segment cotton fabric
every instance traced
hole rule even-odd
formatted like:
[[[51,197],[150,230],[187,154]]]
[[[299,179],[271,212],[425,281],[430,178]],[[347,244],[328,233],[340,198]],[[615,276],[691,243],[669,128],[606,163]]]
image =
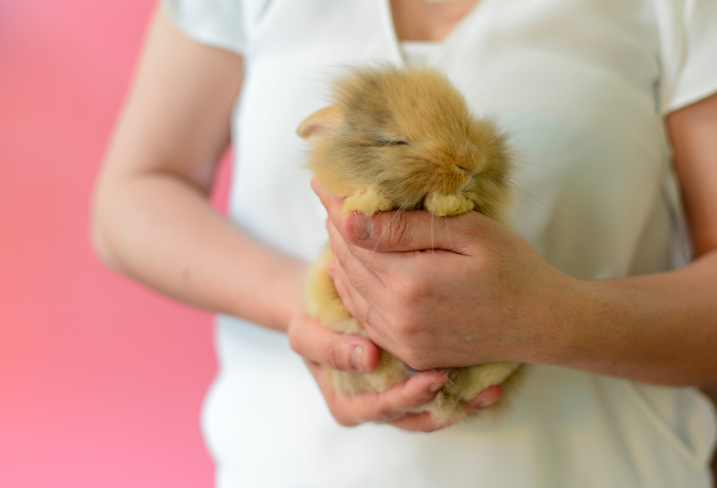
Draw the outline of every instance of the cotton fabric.
[[[427,62],[446,73],[466,97],[476,115],[493,117],[509,136],[518,156],[517,195],[513,216],[514,228],[556,268],[579,279],[595,280],[662,271],[688,262],[689,246],[663,116],[717,92],[717,2],[705,0],[482,0],[427,57]],[[429,435],[404,432],[388,426],[367,424],[349,430],[336,425],[302,360],[290,350],[285,336],[224,315],[217,318],[216,345],[221,368],[206,401],[202,426],[216,462],[218,487],[477,487],[709,487],[711,482],[707,466],[716,440],[715,411],[696,389],[652,386],[560,367],[534,366],[498,421],[487,415]],[[164,6],[181,30],[198,41],[242,54],[247,74],[233,119],[236,164],[229,207],[230,219],[241,230],[267,246],[311,261],[326,243],[325,211],[309,187],[310,174],[302,167],[306,145],[294,132],[302,119],[328,103],[327,85],[346,66],[405,62],[393,26],[388,1],[274,0],[164,0]]]

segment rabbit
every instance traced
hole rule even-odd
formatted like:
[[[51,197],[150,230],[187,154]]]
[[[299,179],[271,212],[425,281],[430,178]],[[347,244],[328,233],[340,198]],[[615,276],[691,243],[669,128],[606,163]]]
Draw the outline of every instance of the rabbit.
[[[504,136],[492,121],[472,116],[463,96],[443,74],[427,66],[405,68],[389,66],[351,68],[333,84],[333,104],[314,113],[301,123],[296,132],[310,144],[306,165],[323,188],[334,196],[345,197],[342,213],[360,212],[369,217],[380,211],[425,209],[437,217],[448,217],[475,210],[507,225],[511,193],[510,176],[513,165],[512,157]],[[512,383],[522,365],[518,363],[496,362],[460,368],[444,368],[449,379],[434,400],[417,410],[430,412],[441,421],[457,421],[465,417],[464,403],[490,385]],[[345,308],[335,289],[326,267],[334,258],[328,246],[310,268],[305,289],[305,303],[308,313],[333,330],[368,337],[364,330]],[[361,391],[382,391],[418,372],[382,350],[377,370],[367,374],[356,374],[324,368],[324,374],[335,391],[349,394]]]

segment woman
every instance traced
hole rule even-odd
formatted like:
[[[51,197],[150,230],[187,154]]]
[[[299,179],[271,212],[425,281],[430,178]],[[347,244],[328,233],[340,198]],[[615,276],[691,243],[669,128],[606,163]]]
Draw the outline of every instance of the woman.
[[[717,147],[711,135],[717,126],[717,73],[713,65],[715,6],[706,2],[561,0],[469,0],[435,4],[417,0],[349,2],[303,1],[166,0],[155,16],[135,83],[115,133],[98,186],[94,231],[96,250],[108,265],[184,302],[218,312],[217,344],[221,367],[204,412],[204,431],[216,460],[218,486],[709,486],[708,464],[715,438],[715,412],[692,386],[717,382],[717,306],[712,298],[717,290]],[[353,214],[341,220],[338,200],[317,189],[328,212],[336,285],[350,311],[365,325],[373,341],[419,370],[507,359],[535,364],[497,424],[484,414],[453,427],[410,410],[433,397],[446,379],[436,371],[425,372],[386,392],[348,398],[334,393],[324,384],[318,364],[354,371],[370,371],[376,364],[377,348],[365,338],[333,334],[307,317],[300,304],[302,272],[324,243],[324,209],[310,192],[308,174],[301,169],[303,144],[293,133],[300,120],[326,103],[323,92],[335,66],[376,62],[427,62],[446,72],[478,113],[491,114],[508,133],[520,156],[514,233],[475,213],[449,219],[445,229],[432,228],[425,213],[382,214],[369,221]],[[207,200],[216,161],[232,137],[237,159],[228,223],[211,211]],[[502,390],[496,385],[479,394],[469,407],[473,413],[501,398]],[[688,219],[695,260],[686,267],[687,245],[678,181]],[[291,354],[288,343],[306,362],[323,395],[317,392],[299,356]],[[414,252],[434,247],[446,253]],[[362,426],[343,430],[335,424]]]

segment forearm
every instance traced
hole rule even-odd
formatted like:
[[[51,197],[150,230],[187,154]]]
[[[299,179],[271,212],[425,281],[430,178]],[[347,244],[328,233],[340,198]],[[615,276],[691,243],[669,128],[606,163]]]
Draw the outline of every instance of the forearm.
[[[573,324],[570,345],[565,349],[566,357],[562,364],[588,371],[652,383],[670,385],[709,385],[717,382],[717,281],[717,250],[703,255],[687,267],[669,272],[588,283],[584,288],[587,297],[579,314],[585,322]]]
[[[196,307],[242,317],[272,329],[285,330],[291,316],[292,309],[299,297],[304,264],[298,260],[266,248],[237,230],[212,209],[202,191],[178,176],[158,171],[115,179],[100,185],[95,209],[94,242],[99,255],[111,267],[169,296]]]
[[[210,206],[207,197],[219,157],[229,143],[231,114],[241,88],[243,77],[243,60],[235,53],[204,45],[189,38],[175,27],[160,7],[151,24],[134,82],[110,143],[97,186],[94,205],[93,240],[99,255],[109,266],[167,295],[197,307],[238,316],[275,329],[286,329],[301,286],[302,262],[273,251],[250,239],[219,216]]]

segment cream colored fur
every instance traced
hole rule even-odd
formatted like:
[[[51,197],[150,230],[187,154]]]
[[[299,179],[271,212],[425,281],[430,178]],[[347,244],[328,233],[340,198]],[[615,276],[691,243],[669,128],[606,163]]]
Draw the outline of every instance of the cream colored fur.
[[[491,120],[473,118],[462,96],[443,75],[430,68],[409,68],[379,67],[353,69],[334,84],[334,104],[308,117],[299,127],[298,134],[311,143],[307,165],[319,183],[330,193],[345,198],[343,213],[360,212],[368,216],[391,209],[425,209],[439,217],[453,216],[474,210],[507,224],[507,209],[510,203],[510,175],[512,160],[504,138]],[[521,364],[498,362],[462,368],[447,368],[448,382],[434,400],[420,409],[430,411],[440,419],[455,420],[465,416],[462,404],[490,385],[513,384]],[[345,308],[327,271],[327,264],[334,259],[328,246],[309,271],[305,292],[307,311],[329,328],[343,333],[368,335]],[[345,373],[325,368],[325,375],[337,392],[354,393],[365,390],[382,391],[414,374],[413,370],[382,350],[380,364],[374,372],[366,374]]]

